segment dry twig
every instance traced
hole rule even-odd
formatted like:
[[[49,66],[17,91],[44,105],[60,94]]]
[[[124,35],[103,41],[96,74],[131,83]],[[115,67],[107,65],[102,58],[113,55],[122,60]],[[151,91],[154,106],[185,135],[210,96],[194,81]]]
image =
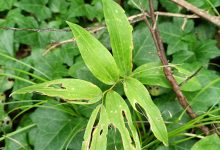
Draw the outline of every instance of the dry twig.
[[[209,14],[205,11],[196,7],[193,5],[189,3],[184,0],[170,0],[180,6],[185,8],[190,11],[199,16],[202,18],[203,18],[216,25],[219,27],[220,27],[220,17],[214,16],[213,16]]]
[[[178,84],[173,75],[170,67],[169,66],[168,61],[165,54],[165,51],[162,40],[157,29],[156,22],[156,21],[153,4],[152,0],[149,0],[150,10],[150,17],[152,21],[152,26],[150,23],[147,19],[145,15],[143,18],[150,31],[156,47],[157,49],[157,53],[163,65],[164,65],[163,70],[165,75],[167,79],[171,85],[173,90],[176,94],[178,100],[180,104],[190,117],[194,119],[198,116],[197,115],[195,112],[194,113],[186,98],[183,94]],[[210,133],[208,128],[205,126],[201,125],[199,128],[203,131],[203,133],[207,135]]]

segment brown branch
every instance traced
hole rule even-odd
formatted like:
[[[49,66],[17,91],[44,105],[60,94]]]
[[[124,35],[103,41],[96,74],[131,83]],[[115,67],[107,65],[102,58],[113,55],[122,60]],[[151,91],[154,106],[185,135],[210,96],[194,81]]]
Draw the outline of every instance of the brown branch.
[[[161,12],[157,11],[159,12],[155,12],[155,15],[162,16],[173,17],[177,17],[190,19],[194,19],[199,18],[198,16],[194,15],[189,15],[174,13]],[[66,44],[74,42],[74,39],[69,39],[64,41],[53,43],[55,44],[50,44],[49,48],[47,48],[45,52],[42,54],[45,55],[52,50],[63,45],[64,44]],[[129,17],[128,19],[130,23],[135,23],[143,20],[143,16],[148,16],[149,18],[149,14],[148,14],[145,12],[135,15]],[[105,28],[105,26],[99,26],[101,27],[96,28],[98,27],[91,29],[86,29],[92,33],[98,32],[99,31]]]
[[[170,0],[173,2],[182,7],[187,9],[188,10],[201,17],[202,18],[203,18],[216,25],[219,27],[220,27],[220,17],[214,16],[213,16],[209,14],[205,11],[196,7],[193,5],[189,3],[184,0]]]
[[[170,67],[169,66],[168,61],[165,54],[165,51],[162,40],[157,29],[155,16],[153,4],[152,0],[149,0],[150,10],[150,15],[152,22],[152,26],[150,23],[147,19],[146,16],[147,18],[146,14],[143,18],[143,19],[147,25],[150,31],[156,47],[157,51],[157,53],[164,67],[163,68],[164,73],[167,79],[171,85],[173,90],[176,94],[178,100],[180,104],[190,117],[194,119],[197,117],[196,113],[194,113],[186,98],[183,94],[176,80],[173,75]],[[207,135],[210,133],[208,128],[204,126],[201,125],[199,128]]]
[[[72,30],[68,29],[58,29],[50,28],[40,29],[26,28],[22,28],[8,27],[0,27],[0,30],[6,30],[19,31],[23,31],[38,32],[69,32]]]

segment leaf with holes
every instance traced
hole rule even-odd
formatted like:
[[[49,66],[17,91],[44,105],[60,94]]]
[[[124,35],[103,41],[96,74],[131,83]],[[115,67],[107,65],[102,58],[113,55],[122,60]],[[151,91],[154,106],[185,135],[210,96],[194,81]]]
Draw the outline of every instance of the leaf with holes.
[[[130,74],[132,70],[132,51],[133,47],[132,36],[132,27],[129,22],[124,12],[124,11],[118,4],[111,0],[102,0],[103,4],[103,9],[106,23],[108,31],[110,35],[110,39],[114,58],[118,66],[120,71],[120,75],[125,76]]]
[[[127,78],[124,83],[124,89],[125,93],[133,108],[137,111],[137,110],[136,106],[138,105],[142,107],[146,113],[151,127],[151,129],[154,134],[158,139],[164,143],[164,145],[168,145],[168,136],[166,127],[160,112],[156,105],[153,102],[149,94],[149,93],[142,83],[137,80],[138,79],[131,78]]]
[[[96,107],[93,111],[91,115],[85,131],[84,138],[84,140],[82,144],[82,150],[88,150],[92,139],[91,134],[93,130],[94,125],[98,114],[100,110],[100,105]]]
[[[92,141],[90,149],[93,150],[105,150],[107,147],[107,141],[108,127],[109,121],[108,123],[108,118],[105,107],[102,107],[101,109],[99,122],[95,129],[94,128],[93,134]]]
[[[127,105],[124,101],[119,94],[113,91],[109,91],[106,96],[106,109],[108,114],[109,120],[113,125],[116,129],[117,128],[121,135],[123,144],[125,150],[140,150],[141,148],[139,141],[138,135],[132,121],[131,116],[129,109]],[[124,121],[125,119],[127,122],[127,128]],[[132,135],[132,139],[130,135],[130,133]],[[134,142],[134,146],[133,144]]]
[[[97,78],[104,83],[111,85],[115,83],[119,78],[119,72],[116,64],[114,59],[109,51],[94,37],[87,31],[81,27],[75,24],[68,22],[67,22],[69,25],[76,39],[76,42],[78,46],[83,59],[85,63],[90,70],[94,75]]]
[[[20,89],[12,93],[13,94],[22,94],[36,92],[45,95],[53,97],[58,97],[72,103],[81,104],[91,104],[96,102],[100,100],[102,96],[102,91],[95,85],[89,82],[77,79],[57,79],[59,80],[55,80],[46,82],[43,83],[30,86]]]

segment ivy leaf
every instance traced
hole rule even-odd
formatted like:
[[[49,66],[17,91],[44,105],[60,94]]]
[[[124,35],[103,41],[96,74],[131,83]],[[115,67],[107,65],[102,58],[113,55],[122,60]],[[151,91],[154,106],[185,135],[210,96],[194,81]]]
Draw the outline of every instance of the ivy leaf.
[[[212,107],[220,102],[220,79],[218,73],[214,71],[206,70],[202,70],[198,75],[197,77],[200,82],[201,83],[203,88],[199,91],[195,93],[186,93],[186,95],[192,107],[195,112],[202,112],[206,111],[211,107]]]
[[[159,58],[157,54],[155,45],[150,32],[148,28],[147,28],[145,24],[139,24],[135,29],[133,35],[134,45],[133,58],[133,62],[138,66],[142,65],[146,63],[152,62],[160,62]]]
[[[161,4],[164,8],[167,8],[165,9],[169,12],[172,12],[176,13],[180,12],[182,8],[177,5],[174,3],[170,1],[164,0],[159,0]]]
[[[138,79],[131,78],[127,78],[124,83],[124,90],[127,97],[129,101],[133,108],[134,109],[137,111],[136,105],[138,104],[139,105],[143,108],[147,115],[151,128],[152,131],[158,140],[162,141],[165,144],[163,145],[168,145],[168,136],[166,127],[162,117],[160,111],[157,107],[153,102],[149,94],[149,93],[142,83],[137,80]],[[113,106],[117,106],[119,105],[115,105]]]
[[[16,6],[28,12],[35,14],[40,21],[42,21],[51,17],[51,12],[49,8],[45,6],[47,4],[48,0],[38,0],[40,1],[32,0],[21,0],[21,1],[16,3]]]
[[[130,5],[134,7],[135,8],[140,9],[138,10],[146,9],[144,10],[149,10],[149,5],[148,1],[144,0],[129,0],[128,3]],[[157,9],[158,5],[158,1],[153,1],[153,5],[155,10]]]
[[[102,96],[102,92],[98,87],[93,84],[89,82],[77,79],[58,79],[56,80],[50,81],[39,84],[37,84],[30,86],[22,88],[12,93],[13,94],[23,94],[28,93],[37,92],[41,94],[53,97],[58,97],[72,103],[81,104],[88,104],[95,103],[100,100]]]
[[[6,0],[0,0],[0,11],[5,11],[3,10],[11,9],[11,8],[16,0],[10,0],[4,1]]]
[[[173,23],[171,22],[164,22],[160,24],[159,25],[159,26],[161,37],[164,39],[162,40],[168,44],[168,49],[167,54],[170,55],[182,50],[187,51],[188,49],[188,42],[191,42],[191,40],[187,40],[183,38],[188,35],[191,30],[192,30],[194,26],[193,21],[188,21],[183,29],[182,25],[184,21],[183,19],[173,19]]]
[[[85,17],[91,20],[95,18],[97,18],[99,21],[102,17],[103,19],[103,13],[100,11],[102,7],[100,6],[102,5],[96,5],[99,3],[94,3],[93,2],[94,6],[84,2],[84,0],[73,0],[75,1],[71,1],[70,9],[68,11],[65,15],[66,15],[68,19],[74,18],[77,17]]]
[[[46,150],[63,149],[69,141],[70,139],[71,134],[77,135],[84,127],[85,129],[85,120],[79,117],[76,118],[71,115],[71,111],[58,103],[54,102],[50,102],[49,104],[45,104],[45,109],[44,107],[40,108],[37,109],[31,116],[32,121],[37,125],[37,131],[34,144],[36,150]],[[83,139],[75,139],[73,140],[78,140],[79,143]]]
[[[116,62],[119,68],[121,77],[122,76],[126,76],[130,74],[132,70],[132,51],[133,47],[132,36],[132,27],[130,24],[124,11],[118,4],[111,0],[103,0],[103,9],[106,23],[108,31],[110,35],[111,46],[113,51],[113,55]]]
[[[215,150],[219,149],[220,145],[220,139],[218,135],[214,134],[209,136],[208,136],[202,139],[195,144],[193,146],[191,149],[192,150],[205,150],[209,149],[211,150]]]
[[[68,22],[67,22],[69,25],[76,39],[77,44],[79,48],[79,50],[85,63],[90,70],[94,75],[96,77],[101,81],[106,84],[110,85],[115,83],[119,78],[119,72],[116,64],[114,59],[109,51],[94,37],[87,31],[81,27],[75,24]]]
[[[141,147],[139,141],[138,135],[136,129],[133,124],[131,117],[130,111],[127,105],[119,94],[113,91],[109,91],[106,96],[106,109],[108,114],[109,120],[113,125],[116,129],[117,128],[121,135],[124,148],[124,149],[128,150],[141,150]],[[127,121],[128,128],[127,129],[124,120],[128,120]],[[131,131],[132,139],[129,133],[129,131]],[[131,144],[134,143],[135,145]]]

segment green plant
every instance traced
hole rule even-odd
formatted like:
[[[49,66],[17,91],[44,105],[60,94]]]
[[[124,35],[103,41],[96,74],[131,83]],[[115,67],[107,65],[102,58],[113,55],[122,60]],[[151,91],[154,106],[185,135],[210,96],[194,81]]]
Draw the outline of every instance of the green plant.
[[[0,145],[6,149],[13,150],[34,149],[38,150],[71,149],[81,149],[84,140],[84,147],[90,143],[90,149],[96,149],[105,143],[106,149],[124,149],[123,142],[130,143],[127,145],[144,149],[206,149],[206,145],[213,143],[209,148],[219,142],[219,138],[215,136],[205,136],[198,128],[202,126],[208,126],[211,132],[219,133],[219,90],[220,85],[218,59],[220,52],[216,44],[219,44],[217,28],[212,24],[192,15],[185,9],[168,0],[157,0],[153,1],[156,12],[159,30],[172,73],[193,110],[199,116],[192,120],[186,114],[186,110],[180,107],[175,94],[165,76],[163,70],[167,65],[161,64],[149,29],[141,20],[143,16],[143,11],[149,11],[149,3],[145,0],[116,0],[124,9],[133,27],[130,26],[125,15],[119,6],[120,11],[116,12],[102,7],[102,0],[93,0],[89,1],[81,0],[43,0],[39,1],[27,0],[9,0],[6,4],[5,0],[0,0],[0,92],[1,96],[0,111]],[[169,146],[164,146],[152,127],[157,127],[149,123],[151,115],[155,110],[144,105],[152,103],[151,98],[156,106],[156,112],[161,113],[168,132]],[[218,8],[220,4],[217,0],[198,1],[187,0],[187,1],[213,15],[219,15]],[[104,45],[101,49],[93,48],[87,48],[94,46],[94,37],[79,26],[86,26],[100,42]],[[66,26],[65,19],[80,25],[69,23],[72,28],[77,44],[67,44],[74,41],[71,32]],[[107,28],[103,25],[102,21],[104,14]],[[112,111],[120,112],[115,115],[109,115]],[[78,34],[85,33],[91,37],[90,44],[88,36]],[[114,19],[110,18],[109,14],[113,15]],[[10,117],[9,124],[5,124]],[[133,38],[130,34],[133,29]],[[149,92],[151,96],[144,94]],[[81,49],[79,43],[81,39]],[[138,104],[134,100],[134,96]]]
[[[137,110],[137,106],[141,106],[147,115],[152,130],[155,136],[166,145],[168,145],[167,131],[159,110],[153,102],[147,90],[141,82],[132,77],[132,51],[133,47],[132,38],[132,29],[123,11],[119,6],[119,5],[112,1],[103,0],[103,8],[107,27],[110,34],[111,44],[113,52],[113,57],[105,47],[84,29],[76,24],[68,23],[74,35],[81,54],[85,63],[94,76],[104,83],[110,85],[110,88],[103,92],[96,86],[86,81],[75,79],[65,79],[55,80],[23,88],[12,93],[15,94],[22,94],[34,92],[37,92],[47,96],[58,97],[70,103],[83,104],[92,104],[102,99],[100,104],[95,108],[91,116],[85,132],[83,146],[82,144],[82,149],[106,149],[108,127],[111,123],[120,133],[122,138],[124,149],[141,149],[141,147],[137,133],[132,121],[130,111],[126,103],[118,93],[114,91],[114,87],[118,84],[123,84],[125,93],[133,109]],[[92,130],[95,125],[95,121],[99,114],[99,121],[93,132]]]

